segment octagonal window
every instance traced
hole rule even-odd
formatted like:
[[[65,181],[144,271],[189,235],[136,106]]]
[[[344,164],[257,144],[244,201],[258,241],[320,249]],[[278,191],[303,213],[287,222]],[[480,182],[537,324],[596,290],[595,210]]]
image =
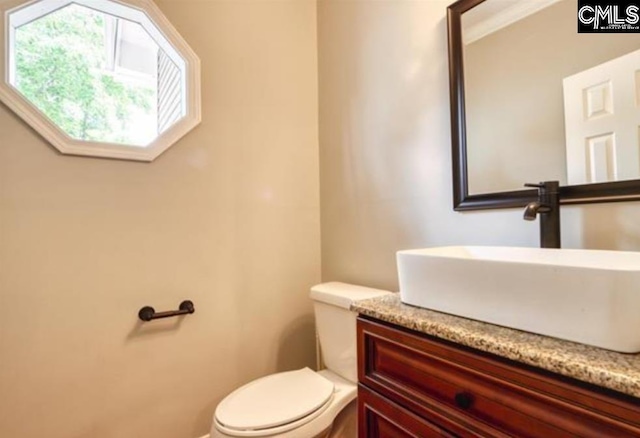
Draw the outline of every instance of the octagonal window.
[[[135,0],[136,6],[113,0],[36,0],[23,2],[18,6],[4,11],[6,28],[3,32],[4,66],[5,79],[0,88],[0,98],[63,153],[147,160],[152,160],[200,122],[199,60],[150,0]],[[15,6],[15,0],[0,0],[0,7],[10,1]]]

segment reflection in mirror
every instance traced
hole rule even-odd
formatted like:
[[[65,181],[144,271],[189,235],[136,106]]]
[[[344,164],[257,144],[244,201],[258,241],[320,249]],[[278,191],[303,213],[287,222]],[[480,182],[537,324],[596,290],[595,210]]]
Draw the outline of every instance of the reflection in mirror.
[[[469,195],[520,190],[524,182],[558,180],[564,185],[584,184],[627,180],[640,178],[640,164],[638,130],[640,115],[637,104],[636,70],[640,70],[640,34],[577,34],[577,6],[575,0],[540,0],[536,1],[488,0],[462,14],[462,38],[464,50],[464,65],[468,186]]]

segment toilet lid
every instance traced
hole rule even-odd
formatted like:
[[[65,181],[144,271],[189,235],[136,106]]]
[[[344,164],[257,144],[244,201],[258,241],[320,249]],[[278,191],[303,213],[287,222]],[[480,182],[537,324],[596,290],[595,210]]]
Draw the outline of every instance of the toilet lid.
[[[228,428],[240,430],[256,430],[272,428],[292,422],[307,416],[317,410],[329,401],[333,393],[335,384],[308,368],[300,370],[280,373],[261,378],[239,388],[226,397],[217,407],[215,415],[218,422]]]

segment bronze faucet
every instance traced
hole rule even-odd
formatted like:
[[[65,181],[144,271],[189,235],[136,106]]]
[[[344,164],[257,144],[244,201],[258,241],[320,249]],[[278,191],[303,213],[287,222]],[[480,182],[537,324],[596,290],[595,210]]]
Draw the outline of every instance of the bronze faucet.
[[[525,187],[533,187],[538,188],[538,200],[527,204],[524,211],[524,219],[530,221],[534,221],[539,214],[540,218],[540,246],[543,248],[561,248],[560,227],[559,181],[546,181],[538,184],[525,184]]]

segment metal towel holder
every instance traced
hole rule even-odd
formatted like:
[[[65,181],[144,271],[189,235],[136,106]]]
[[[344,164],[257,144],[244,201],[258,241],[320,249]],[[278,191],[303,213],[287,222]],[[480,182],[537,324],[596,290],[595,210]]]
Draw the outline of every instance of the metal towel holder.
[[[193,302],[189,300],[185,300],[179,304],[179,310],[158,312],[157,313],[153,307],[147,306],[141,308],[138,313],[138,316],[140,320],[147,322],[152,320],[177,316],[191,314],[195,312],[195,310]]]

